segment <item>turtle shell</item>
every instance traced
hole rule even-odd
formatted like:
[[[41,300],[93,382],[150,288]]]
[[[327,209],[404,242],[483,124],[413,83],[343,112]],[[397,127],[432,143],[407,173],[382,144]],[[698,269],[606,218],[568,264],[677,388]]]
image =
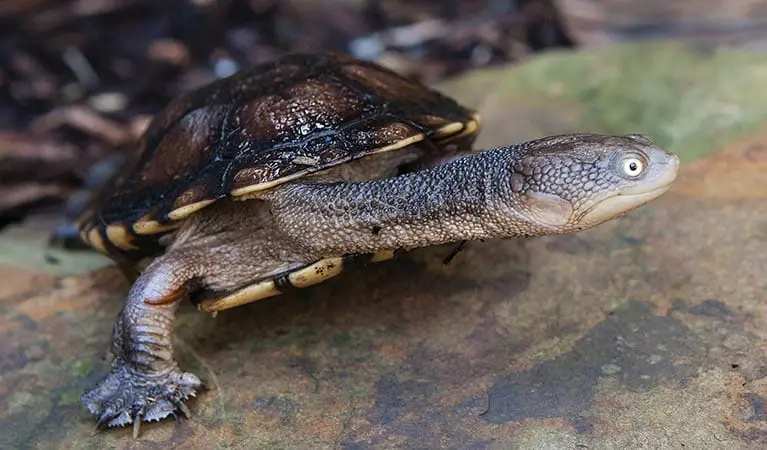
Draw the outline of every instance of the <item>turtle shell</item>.
[[[174,229],[179,221],[218,200],[228,198],[241,199],[277,185],[360,158],[379,153],[398,150],[424,140],[436,149],[459,137],[472,140],[479,127],[478,116],[449,97],[373,63],[334,53],[291,55],[217,81],[176,98],[154,118],[139,141],[136,152],[128,157],[121,169],[97,194],[78,222],[81,235],[86,242],[104,254],[138,259],[161,252],[160,237]]]

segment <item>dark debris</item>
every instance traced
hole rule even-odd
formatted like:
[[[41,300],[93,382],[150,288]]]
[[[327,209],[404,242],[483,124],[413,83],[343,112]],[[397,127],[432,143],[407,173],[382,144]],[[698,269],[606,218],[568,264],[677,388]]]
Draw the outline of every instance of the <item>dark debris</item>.
[[[44,210],[59,214],[65,200],[85,184],[88,166],[129,148],[133,139],[141,133],[149,118],[177,94],[243,68],[292,52],[316,49],[341,51],[379,62],[426,83],[433,83],[476,67],[508,62],[527,54],[547,48],[573,45],[564,32],[552,0],[456,0],[436,2],[425,0],[347,0],[325,1],[231,0],[192,0],[165,2],[150,0],[28,0],[0,3],[0,228]]]

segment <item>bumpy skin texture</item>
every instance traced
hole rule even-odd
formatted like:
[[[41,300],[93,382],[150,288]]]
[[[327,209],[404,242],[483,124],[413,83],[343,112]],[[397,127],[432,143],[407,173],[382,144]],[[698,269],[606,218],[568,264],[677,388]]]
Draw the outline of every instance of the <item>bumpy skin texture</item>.
[[[159,298],[173,293],[168,291],[186,283],[188,279],[180,279],[172,274],[175,267],[162,261],[160,265],[150,265],[133,286],[123,309],[118,316],[113,333],[112,348],[114,358],[111,371],[98,387],[83,396],[82,401],[91,412],[99,416],[98,425],[123,425],[138,420],[158,420],[180,409],[184,412],[188,411],[183,402],[195,393],[202,383],[194,374],[181,372],[174,358],[171,340],[171,331],[180,299],[158,305],[147,304],[145,300],[149,298]]]
[[[110,375],[82,399],[103,424],[114,425],[158,419],[186,407],[182,404],[201,385],[198,377],[181,371],[174,359],[171,343],[173,320],[176,308],[187,293],[224,293],[324,258],[477,239],[496,239],[569,233],[594,226],[625,213],[663,194],[676,178],[679,159],[640,136],[611,136],[579,134],[546,138],[511,147],[505,147],[464,156],[436,167],[381,180],[353,182],[323,182],[286,184],[262,195],[260,199],[243,202],[219,202],[191,217],[176,234],[166,253],[148,265],[135,284],[116,323],[113,345],[115,358]]]
[[[587,227],[583,220],[592,207],[609,197],[635,186],[652,186],[663,176],[676,175],[677,159],[643,138],[577,134],[550,137],[511,147],[500,148],[462,157],[434,169],[411,173],[390,179],[355,183],[305,184],[297,183],[277,189],[265,197],[272,202],[271,210],[278,229],[297,245],[316,256],[338,255],[350,253],[370,253],[382,249],[406,249],[466,240],[538,236],[573,232]],[[654,163],[642,177],[633,179],[621,174],[621,158],[636,155]],[[621,207],[611,218],[630,211]]]

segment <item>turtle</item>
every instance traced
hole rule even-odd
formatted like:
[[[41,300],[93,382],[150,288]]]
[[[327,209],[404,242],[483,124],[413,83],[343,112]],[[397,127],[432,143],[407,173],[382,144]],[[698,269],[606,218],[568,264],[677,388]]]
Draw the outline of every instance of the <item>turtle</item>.
[[[111,368],[102,380],[80,398],[84,406],[97,417],[97,428],[133,424],[134,438],[142,421],[160,420],[179,412],[191,415],[186,402],[204,386],[200,378],[179,368],[171,343],[175,314],[182,301],[190,301],[201,311],[212,314],[299,288],[307,288],[363,265],[389,260],[414,248],[478,240],[522,238],[573,233],[605,223],[655,199],[668,190],[678,175],[679,158],[644,134],[615,135],[586,132],[554,135],[481,150],[473,148],[482,123],[479,113],[437,90],[372,62],[334,51],[288,54],[176,96],[153,119],[117,172],[93,195],[75,224],[84,243],[111,258],[133,282],[113,328]]]

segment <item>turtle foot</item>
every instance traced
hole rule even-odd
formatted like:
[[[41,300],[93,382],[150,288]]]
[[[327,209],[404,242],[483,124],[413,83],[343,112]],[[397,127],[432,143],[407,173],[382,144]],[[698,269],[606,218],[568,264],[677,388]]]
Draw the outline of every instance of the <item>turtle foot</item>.
[[[81,402],[92,413],[98,416],[96,428],[119,426],[134,424],[134,438],[137,437],[140,422],[157,421],[173,414],[178,410],[189,417],[189,411],[184,402],[190,397],[194,397],[202,384],[198,377],[193,374],[176,369],[159,374],[146,374],[138,372],[124,363],[116,361],[111,371],[101,383],[81,397]]]

